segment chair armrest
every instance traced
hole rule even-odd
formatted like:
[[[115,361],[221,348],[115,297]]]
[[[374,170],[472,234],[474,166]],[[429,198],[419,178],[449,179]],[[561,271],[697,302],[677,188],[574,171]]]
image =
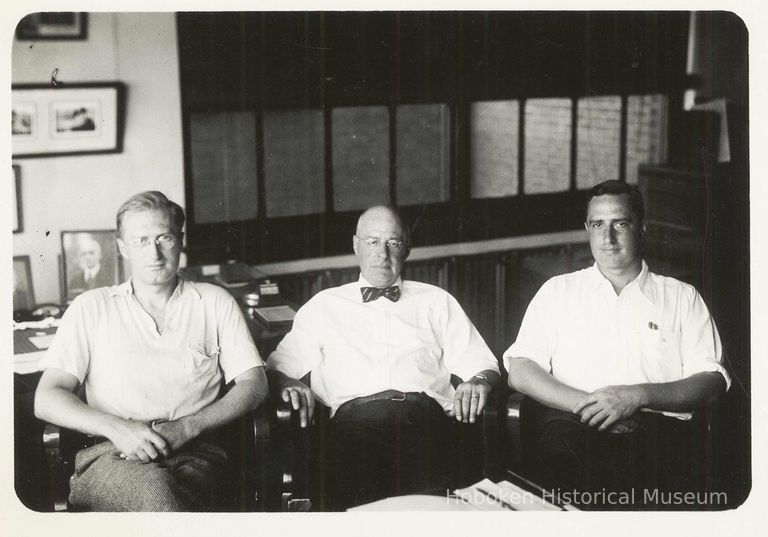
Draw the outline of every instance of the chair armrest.
[[[52,486],[51,492],[54,511],[68,511],[69,481],[74,471],[76,453],[87,445],[87,435],[76,431],[60,427],[46,422],[42,437],[43,448]]]
[[[519,473],[523,470],[522,453],[522,437],[520,423],[520,410],[522,401],[525,397],[522,393],[516,392],[512,392],[506,399],[504,418],[505,428],[507,443],[506,448],[508,465],[510,470]]]

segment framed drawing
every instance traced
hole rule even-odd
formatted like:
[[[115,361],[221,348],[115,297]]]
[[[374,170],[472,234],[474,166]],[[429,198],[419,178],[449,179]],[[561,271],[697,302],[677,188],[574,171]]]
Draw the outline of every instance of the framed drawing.
[[[32,281],[31,270],[30,257],[26,255],[22,256],[13,256],[13,311],[29,311],[33,309],[35,305],[35,301]]]
[[[53,87],[44,84],[12,85],[12,153],[14,158],[93,154],[98,153],[116,153],[122,151],[122,134],[124,107],[124,84],[115,82],[68,84],[62,87]]]
[[[12,187],[12,215],[13,225],[12,227],[13,233],[18,233],[23,231],[21,188],[20,167],[17,165],[12,165],[11,179]]]
[[[119,263],[115,230],[86,230],[82,231],[61,231],[63,261],[62,266],[62,303],[68,303],[81,293],[94,288],[115,285],[119,282]]]
[[[87,13],[79,12],[38,12],[25,16],[16,27],[16,37],[20,40],[81,40],[87,38]]]

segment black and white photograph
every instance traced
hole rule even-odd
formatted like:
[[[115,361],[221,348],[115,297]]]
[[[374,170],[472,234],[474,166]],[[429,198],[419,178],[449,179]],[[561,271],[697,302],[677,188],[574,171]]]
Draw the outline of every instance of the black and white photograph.
[[[757,177],[752,178],[750,89],[758,86],[748,66],[754,38],[763,26],[730,11],[483,10],[481,6],[456,10],[88,12],[88,40],[30,48],[18,38],[12,44],[12,157],[24,159],[24,223],[13,237],[13,255],[34,257],[38,301],[67,307],[35,372],[19,374],[15,436],[15,489],[22,503],[46,517],[56,512],[310,513],[340,513],[340,524],[352,524],[358,513],[401,513],[472,512],[474,517],[509,515],[511,529],[532,510],[546,523],[576,510],[632,527],[632,515],[680,512],[702,522],[709,512],[753,512],[761,492],[753,427],[762,421],[753,376],[753,234]],[[50,85],[50,68],[77,62],[77,78],[59,69],[60,88]]]
[[[95,230],[93,231],[61,231],[61,238],[65,287],[63,291],[63,302],[67,303],[82,293],[91,289],[116,285],[118,281],[118,257],[114,230]]]
[[[33,287],[30,260],[29,255],[13,256],[13,311],[28,311],[34,308],[35,304],[35,299]]]
[[[36,107],[33,103],[26,103],[20,102],[13,105],[12,112],[12,127],[11,132],[14,139],[25,139],[34,137],[38,129]]]
[[[16,27],[16,38],[20,40],[81,40],[87,38],[87,13],[77,12],[37,12],[25,16]]]
[[[122,152],[124,91],[124,84],[120,82],[82,82],[58,86],[47,84],[14,84],[12,88],[12,153],[14,158],[32,158],[114,153]]]
[[[98,102],[77,102],[73,103],[52,103],[55,118],[54,131],[53,136],[58,137],[72,136],[76,134],[93,135],[98,135],[98,131],[97,127],[101,124],[100,117],[100,106]]]

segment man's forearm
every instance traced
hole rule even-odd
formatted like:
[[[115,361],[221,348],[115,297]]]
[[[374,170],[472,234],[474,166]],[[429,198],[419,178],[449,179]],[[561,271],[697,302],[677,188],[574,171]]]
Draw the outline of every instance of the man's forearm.
[[[55,425],[95,436],[111,437],[116,421],[122,419],[95,409],[85,403],[73,393],[63,388],[54,387],[43,389],[38,389],[35,396],[34,411],[37,418]]]
[[[586,392],[571,387],[557,380],[532,360],[525,358],[512,358],[509,362],[509,373],[508,382],[510,387],[528,396],[549,407],[571,412]]]
[[[259,406],[267,396],[268,390],[265,375],[262,367],[257,367],[238,378],[230,390],[221,398],[194,414],[181,419],[188,422],[191,432],[191,436],[194,437],[217,428],[238,418]]]
[[[716,372],[701,372],[681,380],[663,383],[649,383],[637,385],[641,394],[641,407],[661,411],[689,411],[694,410],[703,404],[713,400],[724,392],[726,384],[721,374]]]

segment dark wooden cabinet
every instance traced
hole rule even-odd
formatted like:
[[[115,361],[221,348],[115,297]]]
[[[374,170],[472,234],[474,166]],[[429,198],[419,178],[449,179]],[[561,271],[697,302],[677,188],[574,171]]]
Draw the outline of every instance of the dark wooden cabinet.
[[[644,256],[651,270],[661,274],[674,277],[687,282],[701,289],[705,267],[705,248],[708,219],[706,182],[704,173],[665,165],[640,165],[639,170],[639,187],[645,200],[647,225]]]

